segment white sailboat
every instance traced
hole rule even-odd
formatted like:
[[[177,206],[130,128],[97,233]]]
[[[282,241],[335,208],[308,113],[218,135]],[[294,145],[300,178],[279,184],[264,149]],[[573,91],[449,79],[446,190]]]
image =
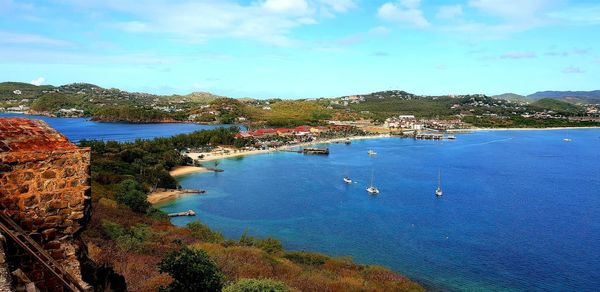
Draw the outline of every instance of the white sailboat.
[[[435,194],[437,197],[441,197],[443,194],[443,192],[441,188],[441,173],[439,170],[438,175],[438,186],[435,192]]]
[[[371,185],[365,190],[372,195],[376,195],[380,192],[373,184],[374,173],[372,172]]]
[[[371,156],[378,155],[376,154],[378,153],[373,150],[369,150],[368,153],[369,156]]]

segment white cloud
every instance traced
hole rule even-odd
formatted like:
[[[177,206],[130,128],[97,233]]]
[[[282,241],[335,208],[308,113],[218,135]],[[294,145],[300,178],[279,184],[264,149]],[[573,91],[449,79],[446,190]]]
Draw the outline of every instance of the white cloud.
[[[308,3],[304,0],[266,0],[262,5],[266,10],[271,12],[288,14],[293,15],[303,15],[309,12],[309,7]]]
[[[408,25],[422,28],[430,26],[429,21],[424,17],[423,12],[419,9],[420,4],[420,0],[401,0],[397,2],[388,2],[382,5],[378,10],[378,17],[384,20]]]
[[[557,1],[553,0],[525,0],[527,1],[519,0],[470,0],[469,5],[491,15],[494,15],[509,19],[519,19],[524,20],[533,17],[538,13],[552,6]]]
[[[596,25],[600,24],[600,5],[596,4],[583,5],[565,8],[558,11],[554,11],[547,13],[547,16],[552,19],[562,22],[583,25]]]
[[[72,43],[63,40],[51,38],[39,35],[33,34],[22,34],[18,33],[4,32],[0,31],[0,44],[11,44],[34,45],[59,46],[67,46]]]
[[[369,30],[369,33],[375,35],[386,35],[390,33],[391,31],[390,29],[384,26],[378,26]]]
[[[320,0],[322,4],[323,5],[328,7],[333,11],[342,13],[354,8],[357,6],[354,0]]]
[[[436,17],[442,19],[453,19],[463,14],[463,10],[462,5],[458,4],[456,5],[447,5],[439,7]]]
[[[140,0],[136,1],[98,0],[81,1],[71,0],[61,0],[81,10],[85,9],[105,15],[115,15],[107,12],[116,12],[122,15],[127,15],[126,19],[109,19],[105,21],[111,26],[129,32],[155,34],[168,34],[173,36],[176,40],[193,43],[203,42],[210,39],[219,38],[235,38],[255,40],[281,46],[288,46],[297,43],[290,36],[293,29],[303,26],[316,24],[320,15],[326,10],[327,14],[331,16],[331,11],[341,13],[355,7],[355,1],[351,0],[258,0],[245,4],[241,4],[236,1],[194,0],[167,1],[159,0]]]
[[[533,52],[520,52],[516,51],[514,52],[508,52],[500,56],[501,59],[526,59],[535,58],[538,56]]]
[[[562,72],[566,74],[579,74],[584,73],[584,72],[581,68],[572,66],[570,66],[563,69]]]
[[[44,84],[45,80],[45,78],[43,77],[39,77],[35,79],[30,82],[33,85],[39,86]]]

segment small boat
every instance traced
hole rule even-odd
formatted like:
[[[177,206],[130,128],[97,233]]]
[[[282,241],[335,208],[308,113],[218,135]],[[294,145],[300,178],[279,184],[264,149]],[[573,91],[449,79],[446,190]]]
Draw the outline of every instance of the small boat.
[[[376,187],[372,186],[366,189],[367,192],[373,195],[375,195],[379,194],[380,191],[376,188]]]
[[[568,138],[563,139],[564,142],[572,142],[572,139]]]
[[[441,174],[439,171],[438,176],[438,186],[435,192],[436,197],[441,197],[443,194],[443,192],[441,188]]]
[[[344,144],[349,145],[351,144],[351,140],[350,139],[346,139],[344,142]]]
[[[448,135],[447,138],[449,140],[455,140],[456,138],[456,136],[452,135]]]
[[[371,156],[378,155],[376,154],[378,153],[373,150],[369,150],[368,153],[369,156]]]
[[[346,176],[343,178],[344,183],[348,184],[352,184],[353,180]]]
[[[372,195],[376,195],[380,193],[380,192],[373,184],[373,178],[374,176],[372,171],[372,177],[370,186],[365,190]]]

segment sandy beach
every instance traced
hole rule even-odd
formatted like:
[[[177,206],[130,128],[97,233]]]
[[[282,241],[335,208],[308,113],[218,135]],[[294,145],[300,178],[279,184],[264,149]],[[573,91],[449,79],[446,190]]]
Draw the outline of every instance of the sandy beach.
[[[192,195],[196,195],[201,193],[199,192],[191,190],[160,189],[156,191],[149,194],[147,198],[148,202],[153,205],[177,199],[185,196]]]
[[[381,134],[383,135],[365,136],[360,136],[344,138],[340,138],[320,140],[309,142],[283,146],[266,150],[251,150],[247,151],[241,150],[232,150],[233,152],[227,154],[213,153],[188,153],[187,155],[191,158],[200,162],[205,162],[236,157],[242,156],[262,154],[271,153],[279,151],[285,151],[296,148],[301,147],[305,147],[318,144],[329,144],[339,142],[343,142],[347,140],[359,140],[381,138],[390,137],[390,134]],[[203,159],[199,159],[200,155],[204,155]]]
[[[210,171],[207,168],[194,166],[178,166],[173,169],[169,172],[171,176],[175,177],[193,173],[204,172]]]

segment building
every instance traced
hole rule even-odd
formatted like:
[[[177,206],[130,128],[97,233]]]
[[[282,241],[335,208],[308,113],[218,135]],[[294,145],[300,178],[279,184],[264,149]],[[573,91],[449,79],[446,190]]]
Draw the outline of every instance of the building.
[[[3,278],[3,271],[20,274],[12,284],[14,291],[68,291],[66,281],[82,290],[90,290],[90,285],[83,281],[81,260],[88,261],[79,234],[91,216],[90,161],[90,149],[77,147],[62,135],[42,121],[22,118],[0,118],[0,213],[0,224],[6,239],[5,244],[0,244],[0,287],[4,284],[11,283],[11,279]],[[61,268],[58,277],[43,265],[55,261]],[[37,242],[38,246],[32,244],[26,249],[22,246],[28,239]],[[12,233],[23,233],[19,240],[12,237]],[[46,254],[46,260],[38,260],[35,255],[39,256]]]

